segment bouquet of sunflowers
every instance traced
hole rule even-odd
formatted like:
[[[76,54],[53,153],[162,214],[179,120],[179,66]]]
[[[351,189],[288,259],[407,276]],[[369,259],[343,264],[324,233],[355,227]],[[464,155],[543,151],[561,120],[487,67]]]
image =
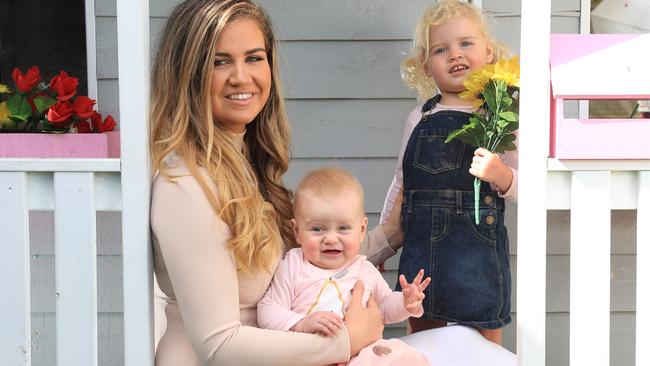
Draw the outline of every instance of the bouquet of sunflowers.
[[[515,56],[509,60],[503,60],[493,64],[486,64],[482,69],[472,72],[464,84],[466,90],[460,94],[461,98],[473,102],[474,107],[478,109],[464,126],[450,133],[446,141],[447,142],[457,138],[464,142],[477,147],[482,147],[492,152],[501,153],[508,151],[516,150],[515,139],[519,124],[518,105],[520,74],[519,58]],[[481,180],[475,177],[474,182],[475,210],[475,219],[477,226],[479,222],[479,199]]]

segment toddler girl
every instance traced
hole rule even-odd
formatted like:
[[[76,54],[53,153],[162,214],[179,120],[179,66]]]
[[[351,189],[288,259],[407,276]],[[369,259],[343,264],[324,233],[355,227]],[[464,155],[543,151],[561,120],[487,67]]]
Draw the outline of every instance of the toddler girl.
[[[467,123],[473,111],[472,105],[458,96],[464,89],[463,82],[471,72],[507,56],[508,51],[490,36],[485,19],[479,10],[471,4],[451,0],[440,2],[426,10],[416,29],[413,54],[401,64],[403,77],[408,85],[417,89],[422,100],[435,95],[411,113],[407,120],[396,172],[384,205],[382,222],[390,210],[399,192],[403,187],[402,223],[405,239],[398,272],[410,279],[423,267],[433,283],[425,292],[424,314],[421,319],[409,318],[410,331],[415,331],[443,326],[450,322],[474,326],[488,339],[500,344],[502,327],[510,322],[510,305],[511,285],[507,233],[504,224],[504,198],[516,200],[517,190],[516,153],[494,154],[483,148],[477,149],[458,140],[444,143],[449,133]],[[473,177],[482,179],[480,199],[480,225],[474,223]]]
[[[399,280],[404,292],[393,292],[375,267],[358,253],[365,234],[368,220],[363,211],[364,203],[362,187],[356,179],[344,171],[330,168],[316,171],[305,177],[296,190],[293,229],[296,239],[301,247],[290,250],[280,264],[269,289],[257,306],[258,324],[263,328],[334,335],[343,325],[346,310],[352,298],[352,290],[358,280],[364,284],[362,303],[377,301],[385,323],[393,323],[405,320],[408,316],[417,317],[422,315],[423,291],[430,282],[429,277],[422,281],[424,271],[418,271],[410,285],[402,275]],[[349,365],[429,365],[428,360],[414,349],[398,339],[380,340],[363,349]]]

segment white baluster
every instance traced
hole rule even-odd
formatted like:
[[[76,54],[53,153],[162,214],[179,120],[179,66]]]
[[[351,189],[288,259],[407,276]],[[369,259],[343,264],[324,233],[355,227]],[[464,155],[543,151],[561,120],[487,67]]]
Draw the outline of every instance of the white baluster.
[[[637,264],[636,301],[636,365],[650,365],[650,257],[650,171],[639,171],[639,184],[637,214]]]
[[[31,365],[30,261],[28,207],[27,198],[27,176],[25,172],[0,172],[0,244],[2,251],[0,258],[0,278],[3,284],[0,334],[0,364],[26,366]]]
[[[570,265],[570,365],[609,366],[610,330],[610,257],[611,249],[610,240],[611,226],[610,189],[611,171],[577,171],[572,174],[571,192]]]
[[[94,175],[90,172],[55,172],[54,177],[55,207],[55,254],[56,304],[56,354],[57,366],[91,366],[98,365],[97,306],[96,228],[96,213],[94,205]]]

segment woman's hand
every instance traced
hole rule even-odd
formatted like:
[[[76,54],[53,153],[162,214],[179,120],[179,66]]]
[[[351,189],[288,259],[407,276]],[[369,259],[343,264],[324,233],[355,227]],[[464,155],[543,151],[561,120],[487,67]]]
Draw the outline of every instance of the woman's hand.
[[[366,309],[362,305],[362,298],[364,291],[364,286],[362,281],[357,281],[353,290],[352,299],[347,311],[346,316],[345,323],[349,333],[351,356],[355,356],[366,346],[376,341],[382,337],[384,327],[380,310],[372,296],[368,300]]]
[[[513,179],[513,174],[510,168],[504,164],[498,154],[493,153],[484,148],[479,148],[475,150],[471,166],[469,170],[470,174],[486,182],[496,185],[500,192],[507,192],[509,189]]]
[[[401,210],[403,199],[403,186],[397,196],[393,206],[389,214],[388,219],[382,226],[385,235],[389,245],[396,251],[403,245],[404,235],[401,226]]]

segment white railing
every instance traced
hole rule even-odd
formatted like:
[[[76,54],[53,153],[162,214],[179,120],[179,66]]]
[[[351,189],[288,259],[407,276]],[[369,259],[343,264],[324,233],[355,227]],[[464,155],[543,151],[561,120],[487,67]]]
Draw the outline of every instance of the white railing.
[[[650,248],[650,160],[600,160],[562,161],[549,158],[548,165],[546,206],[548,210],[571,209],[570,223],[570,365],[610,365],[610,310],[611,210],[637,210],[636,343],[636,365],[650,365],[650,351],[647,346],[650,342]],[[518,268],[525,268],[528,264],[518,259]],[[519,281],[520,287],[527,285]],[[520,242],[519,247],[527,244]]]
[[[97,365],[98,338],[97,333],[96,211],[121,211],[120,159],[0,159],[0,241],[3,245],[0,260],[0,277],[5,285],[1,310],[4,325],[0,327],[0,365],[31,365],[31,320],[29,214],[30,210],[54,211],[55,225],[55,293],[50,295],[55,297],[56,309],[56,359],[58,365]]]
[[[4,244],[0,264],[0,276],[5,282],[3,297],[12,301],[4,301],[1,310],[4,325],[0,329],[0,365],[31,365],[31,336],[29,226],[28,214],[30,210],[52,210],[55,217],[55,250],[56,296],[56,359],[58,365],[97,365],[97,316],[96,211],[118,211],[122,209],[123,193],[121,188],[120,163],[118,159],[2,159],[0,164],[0,243]],[[637,210],[637,230],[636,365],[649,364],[650,324],[650,208],[650,161],[562,161],[548,159],[546,206],[548,210],[571,210],[570,337],[570,365],[609,365],[610,319],[610,225],[611,210]],[[124,327],[132,326],[142,332],[150,332],[151,318],[132,321],[125,318]],[[152,353],[138,340],[125,340],[125,350],[129,347],[145,347],[145,356]],[[149,267],[138,270],[131,277],[148,278]],[[518,257],[519,273],[531,265]],[[520,359],[522,366],[535,362]],[[125,275],[123,288],[129,287]],[[125,251],[123,262],[130,259]],[[522,312],[522,304],[518,304],[518,312]],[[520,286],[527,287],[518,277]],[[524,329],[534,334],[536,329]],[[129,307],[125,304],[125,314]]]

